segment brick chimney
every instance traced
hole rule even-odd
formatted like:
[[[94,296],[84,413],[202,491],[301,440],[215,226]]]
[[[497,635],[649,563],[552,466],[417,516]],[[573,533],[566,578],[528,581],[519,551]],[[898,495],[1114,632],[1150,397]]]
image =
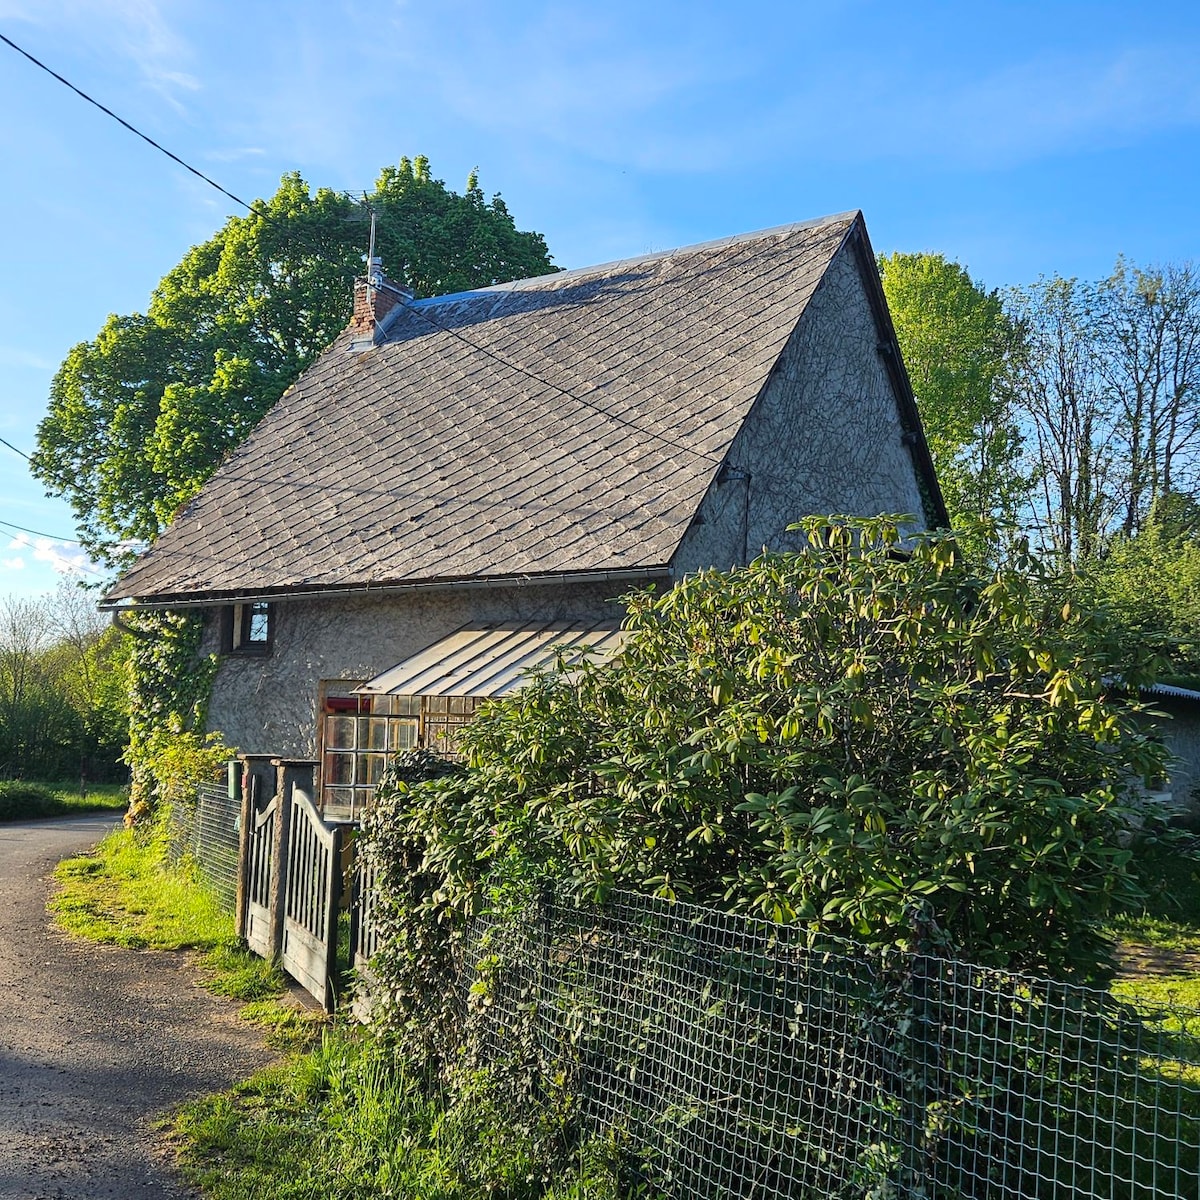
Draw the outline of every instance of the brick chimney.
[[[380,258],[371,258],[367,278],[356,280],[354,286],[354,309],[351,325],[354,348],[366,348],[373,344],[380,325],[393,309],[412,298],[410,293],[384,278]]]

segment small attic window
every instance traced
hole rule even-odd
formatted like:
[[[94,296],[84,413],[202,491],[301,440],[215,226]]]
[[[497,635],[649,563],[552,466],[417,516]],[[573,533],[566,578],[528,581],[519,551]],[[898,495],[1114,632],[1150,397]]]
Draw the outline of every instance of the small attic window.
[[[264,600],[230,606],[222,610],[222,652],[228,654],[256,655],[265,656],[271,653],[273,633],[273,606]]]

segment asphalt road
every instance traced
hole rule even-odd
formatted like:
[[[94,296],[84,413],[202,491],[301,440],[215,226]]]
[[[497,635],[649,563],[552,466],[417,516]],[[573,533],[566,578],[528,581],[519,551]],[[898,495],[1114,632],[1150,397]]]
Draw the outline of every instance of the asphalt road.
[[[195,971],[186,955],[97,946],[71,941],[52,927],[45,910],[52,868],[60,858],[86,850],[114,825],[113,818],[84,817],[38,823],[0,824],[0,1200],[152,1200],[176,1200],[193,1195],[173,1177],[168,1157],[151,1125],[157,1116],[187,1097],[224,1088],[272,1060],[257,1031],[236,1019],[236,1004],[211,996],[195,983]]]

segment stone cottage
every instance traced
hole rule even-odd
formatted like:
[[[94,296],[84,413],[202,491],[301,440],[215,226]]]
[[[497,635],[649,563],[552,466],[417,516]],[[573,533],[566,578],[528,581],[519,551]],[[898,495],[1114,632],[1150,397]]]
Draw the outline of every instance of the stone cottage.
[[[687,571],[744,563],[762,548],[786,545],[788,524],[808,512],[911,513],[932,526],[945,523],[945,510],[884,299],[862,215],[849,213],[604,265],[417,301],[373,271],[357,288],[354,323],[284,396],[104,600],[111,609],[203,608],[208,649],[221,654],[208,720],[243,752],[318,759],[326,813],[348,815],[368,796],[388,751],[453,731],[481,696],[499,694],[565,642],[606,642],[621,613],[616,598],[633,587],[666,587]]]

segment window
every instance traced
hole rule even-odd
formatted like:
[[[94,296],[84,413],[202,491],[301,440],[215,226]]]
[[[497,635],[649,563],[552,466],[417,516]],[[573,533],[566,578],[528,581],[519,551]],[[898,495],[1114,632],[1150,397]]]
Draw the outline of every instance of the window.
[[[389,756],[417,745],[419,729],[420,703],[416,697],[355,695],[353,690],[359,683],[345,680],[325,684],[321,723],[322,783],[322,812],[328,820],[356,820],[371,800]]]
[[[222,626],[222,651],[227,654],[266,655],[271,652],[273,633],[273,606],[264,600],[225,607],[221,610]]]
[[[422,714],[421,744],[448,758],[457,758],[457,737],[462,728],[473,720],[479,702],[475,697],[457,696],[447,697],[427,696],[422,698],[423,704]]]

